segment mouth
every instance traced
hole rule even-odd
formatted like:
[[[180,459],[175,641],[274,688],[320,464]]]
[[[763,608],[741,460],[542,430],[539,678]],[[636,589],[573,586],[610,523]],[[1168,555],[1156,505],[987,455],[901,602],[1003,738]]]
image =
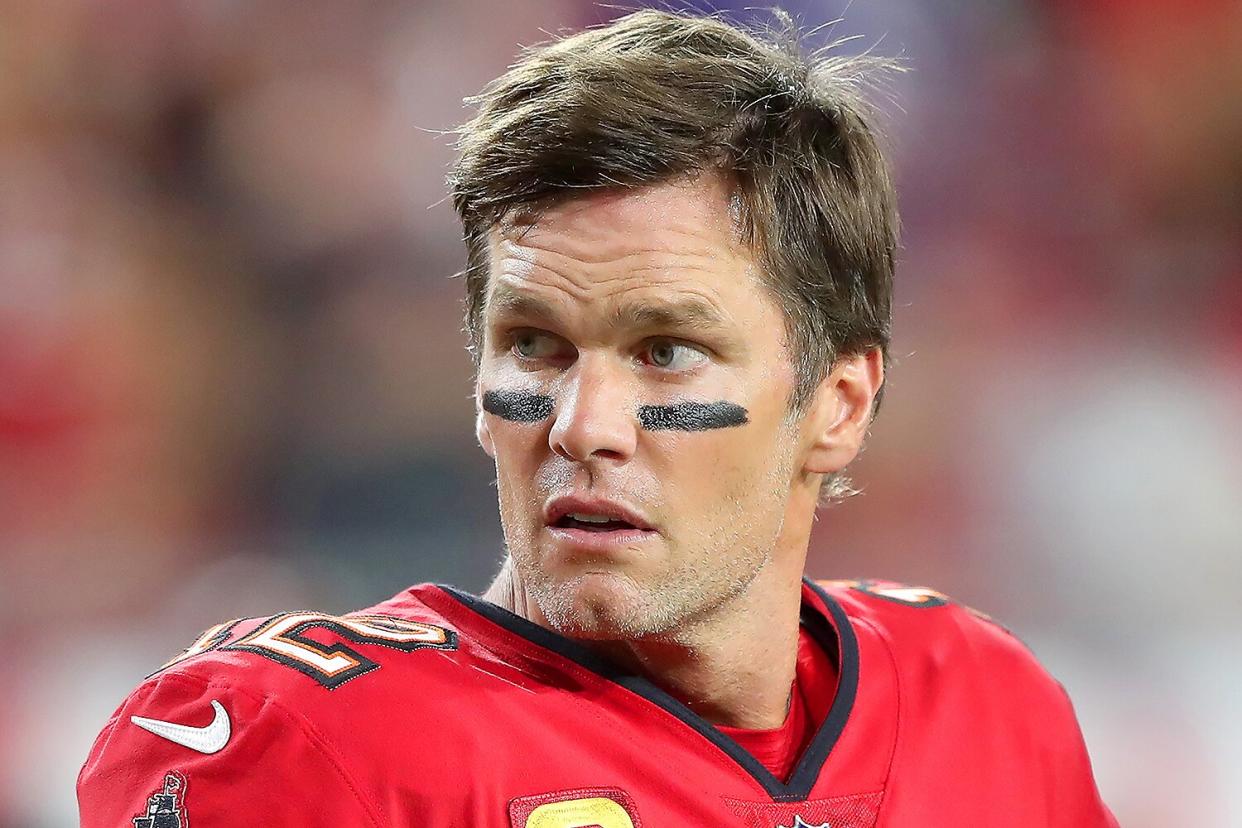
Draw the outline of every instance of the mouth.
[[[642,512],[620,501],[592,495],[568,495],[554,498],[545,505],[543,513],[546,526],[587,531],[650,530],[655,529]]]
[[[584,528],[570,521],[547,526],[547,530],[558,545],[589,553],[610,556],[618,555],[638,545],[648,543],[660,534],[653,530],[645,530],[619,522],[614,526],[591,525]]]
[[[642,511],[620,501],[588,494],[557,497],[544,506],[544,526],[559,546],[606,556],[622,555],[626,550],[657,538],[660,534]]]
[[[604,533],[617,531],[638,530],[636,526],[624,520],[599,516],[581,516],[566,514],[550,525],[556,528],[571,529],[595,533]]]

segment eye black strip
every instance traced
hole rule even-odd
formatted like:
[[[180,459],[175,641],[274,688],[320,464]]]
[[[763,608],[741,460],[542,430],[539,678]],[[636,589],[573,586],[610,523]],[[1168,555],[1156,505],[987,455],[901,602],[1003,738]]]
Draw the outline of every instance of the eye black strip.
[[[554,402],[550,396],[530,393],[523,391],[501,391],[489,390],[483,393],[482,410],[507,420],[526,423],[539,421],[551,416]]]
[[[748,423],[748,411],[740,405],[724,401],[707,403],[689,402],[679,402],[669,405],[646,405],[639,407],[639,422],[645,430],[657,430],[698,431],[739,426]]]
[[[669,405],[643,405],[637,410],[641,428],[653,431],[701,431],[740,426],[749,422],[747,410],[741,406],[727,401],[705,402],[680,401]],[[483,393],[482,406],[484,411],[513,422],[530,423],[541,421],[552,415],[554,402],[551,396],[522,391],[508,390],[488,390]]]

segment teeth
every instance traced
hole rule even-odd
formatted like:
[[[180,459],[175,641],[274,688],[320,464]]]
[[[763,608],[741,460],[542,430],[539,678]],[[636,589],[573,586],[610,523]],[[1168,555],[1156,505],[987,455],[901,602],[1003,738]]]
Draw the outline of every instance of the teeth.
[[[578,521],[590,523],[606,523],[614,519],[606,516],[577,513],[569,513],[568,517]]]

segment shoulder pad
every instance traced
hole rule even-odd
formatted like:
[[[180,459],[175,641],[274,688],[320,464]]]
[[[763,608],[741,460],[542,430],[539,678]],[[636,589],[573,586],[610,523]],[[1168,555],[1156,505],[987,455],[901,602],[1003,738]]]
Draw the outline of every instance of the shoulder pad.
[[[1005,629],[989,615],[956,601],[946,594],[927,586],[916,586],[893,581],[874,579],[856,580],[828,580],[814,581],[817,585],[839,598],[844,598],[851,603],[859,603],[871,606],[895,605],[918,609],[925,609],[948,606],[956,607],[980,619]]]
[[[457,634],[447,627],[379,612],[367,612],[338,616],[312,611],[292,611],[263,618],[237,619],[215,625],[202,633],[190,646],[156,670],[148,679],[173,668],[180,672],[196,673],[195,665],[201,664],[213,673],[222,668],[244,669],[250,674],[258,665],[275,664],[299,673],[330,690],[380,668],[383,650],[407,653],[422,649],[452,650],[457,648]]]
[[[931,662],[963,669],[970,665],[987,670],[1006,669],[1045,684],[1051,679],[1028,646],[1010,630],[985,613],[963,604],[934,589],[882,580],[866,579],[815,582],[843,604],[848,615],[866,621],[886,639],[900,661],[911,659],[919,663],[930,657]]]
[[[971,638],[978,637],[1002,641],[1019,647],[1029,655],[1029,648],[1008,628],[986,613],[964,604],[933,588],[877,579],[856,580],[823,580],[815,583],[841,601],[851,616],[863,617],[880,627],[900,629],[911,626],[927,635],[942,635],[952,632]],[[910,632],[904,632],[902,638],[909,637]]]

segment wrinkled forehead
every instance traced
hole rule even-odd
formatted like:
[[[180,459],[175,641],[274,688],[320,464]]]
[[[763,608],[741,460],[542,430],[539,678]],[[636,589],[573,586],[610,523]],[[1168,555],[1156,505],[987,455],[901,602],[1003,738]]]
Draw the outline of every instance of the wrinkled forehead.
[[[632,253],[631,248],[649,247],[652,252],[694,252],[704,255],[749,257],[749,250],[743,239],[740,199],[736,191],[720,174],[706,174],[644,187],[601,190],[545,204],[519,208],[502,217],[492,232],[493,241],[512,242],[505,247],[535,247],[553,237],[568,255],[581,256],[584,261],[604,260]]]

